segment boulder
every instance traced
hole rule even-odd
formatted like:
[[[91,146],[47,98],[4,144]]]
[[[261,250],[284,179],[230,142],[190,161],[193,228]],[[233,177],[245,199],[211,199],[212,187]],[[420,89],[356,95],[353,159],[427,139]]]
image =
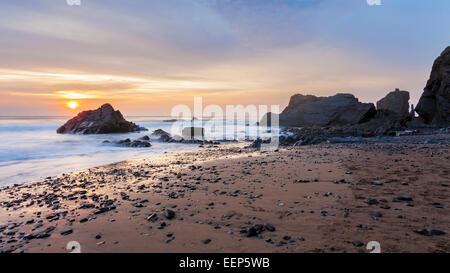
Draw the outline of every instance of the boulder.
[[[115,142],[117,144],[124,147],[143,148],[147,148],[152,146],[150,142],[146,140],[140,139],[132,141],[128,138],[126,139]]]
[[[376,110],[374,104],[370,103],[361,103],[351,94],[338,94],[328,97],[318,97],[311,95],[304,95],[298,94],[291,97],[289,104],[279,117],[280,125],[285,126],[301,127],[308,126],[325,126],[348,125],[366,122],[376,114]]]
[[[62,134],[99,134],[122,133],[134,132],[148,130],[124,119],[120,111],[115,111],[113,107],[109,104],[104,104],[99,109],[86,111],[80,113],[75,117],[66,122],[64,125],[57,129],[57,133]]]
[[[168,142],[172,140],[172,138],[169,133],[161,129],[157,129],[150,135],[155,136],[160,140],[164,142]]]
[[[450,47],[447,47],[438,58],[434,62],[430,76],[423,93],[415,110],[423,120],[430,124],[433,124],[439,126],[446,126],[450,125]]]
[[[382,111],[392,115],[393,117],[398,119],[407,118],[409,115],[409,103],[410,95],[408,91],[402,91],[398,89],[389,93],[382,99],[377,102],[377,111]]]

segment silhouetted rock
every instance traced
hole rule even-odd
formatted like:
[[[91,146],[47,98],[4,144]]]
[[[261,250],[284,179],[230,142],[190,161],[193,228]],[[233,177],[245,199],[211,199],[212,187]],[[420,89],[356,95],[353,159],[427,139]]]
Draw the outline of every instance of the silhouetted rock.
[[[124,133],[141,131],[148,130],[124,119],[120,111],[115,111],[113,107],[109,104],[104,104],[99,109],[81,112],[75,117],[71,119],[58,129],[56,133],[63,134],[97,134],[120,133]]]
[[[258,126],[266,127],[270,127],[272,126],[276,127],[280,125],[280,120],[279,122],[280,116],[280,115],[275,113],[269,112],[265,114],[260,121],[255,124]]]
[[[450,125],[450,47],[447,47],[435,61],[432,68],[431,74],[423,93],[415,110],[423,120],[429,123],[441,126],[446,126]]]
[[[298,94],[291,97],[289,105],[286,108],[280,115],[280,125],[285,126],[301,127],[308,126],[330,126],[356,124],[362,123],[372,118],[376,113],[375,105],[371,103],[361,103],[351,94],[339,94],[329,97],[318,97],[310,95],[304,95]]]
[[[408,91],[401,91],[397,89],[388,94],[382,99],[377,102],[377,111],[382,111],[392,115],[394,119],[395,118],[400,119],[405,118],[409,116],[409,107],[410,107],[409,103],[410,95]]]

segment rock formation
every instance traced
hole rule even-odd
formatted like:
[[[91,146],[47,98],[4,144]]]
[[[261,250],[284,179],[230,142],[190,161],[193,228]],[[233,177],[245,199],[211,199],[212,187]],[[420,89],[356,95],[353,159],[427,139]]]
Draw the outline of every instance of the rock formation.
[[[375,106],[371,103],[361,103],[351,94],[339,94],[329,97],[318,97],[311,95],[304,95],[298,94],[291,97],[289,104],[285,110],[280,115],[280,125],[285,126],[301,127],[308,126],[331,126],[357,124],[367,121],[376,114]]]
[[[428,123],[440,126],[450,126],[450,47],[447,47],[438,58],[434,62],[430,76],[423,93],[416,108],[415,109],[419,116]]]
[[[142,131],[146,130],[146,129],[124,119],[120,111],[115,111],[113,107],[109,104],[104,104],[99,109],[86,111],[80,113],[75,117],[71,119],[58,129],[56,133],[63,134],[97,134],[120,133],[124,133]]]
[[[401,91],[397,89],[388,94],[382,99],[377,102],[377,111],[382,111],[393,116],[393,118],[401,119],[405,118],[409,116],[409,107],[410,107],[409,103],[410,95],[408,91]]]
[[[142,139],[131,141],[128,137],[128,139],[118,141],[116,144],[126,147],[139,148],[147,148],[152,146],[150,142],[148,140],[144,140],[141,138]]]
[[[161,129],[156,129],[152,134],[152,136],[156,136],[157,138],[163,142],[168,142],[172,140],[172,138],[169,133]]]

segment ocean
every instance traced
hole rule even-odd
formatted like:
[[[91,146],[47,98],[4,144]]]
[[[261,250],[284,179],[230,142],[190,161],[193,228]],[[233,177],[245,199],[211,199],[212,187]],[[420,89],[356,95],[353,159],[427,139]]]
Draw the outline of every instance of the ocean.
[[[170,133],[173,123],[165,122],[170,117],[127,117],[127,119],[150,130],[137,133],[96,135],[83,135],[57,134],[56,129],[67,121],[69,117],[0,117],[0,187],[38,180],[53,176],[126,160],[147,158],[167,153],[190,151],[200,149],[198,144],[163,143],[151,140],[152,148],[130,148],[122,147],[112,144],[106,144],[102,142],[108,140],[112,142],[128,138],[133,140],[152,133],[155,129],[162,129]],[[256,137],[256,126],[247,124],[243,122],[224,123],[220,121],[212,121],[213,126],[222,126],[217,132],[206,130],[205,139],[223,139],[223,130],[229,138],[235,138],[242,141],[245,137],[245,131],[252,138]],[[191,122],[185,122],[182,126],[191,126]]]

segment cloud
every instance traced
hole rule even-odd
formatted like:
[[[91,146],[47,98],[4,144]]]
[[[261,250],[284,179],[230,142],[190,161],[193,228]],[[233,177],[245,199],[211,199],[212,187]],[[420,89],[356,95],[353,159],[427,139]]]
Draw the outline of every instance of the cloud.
[[[119,103],[129,103],[127,107],[144,108],[141,104],[145,103],[158,111],[168,111],[170,104],[178,99],[185,100],[194,95],[202,95],[220,102],[251,103],[268,102],[285,104],[292,93],[301,92],[325,95],[343,91],[353,92],[364,101],[374,101],[396,87],[410,90],[414,99],[420,95],[433,60],[448,43],[450,29],[439,27],[450,23],[446,12],[450,4],[442,0],[428,1],[385,0],[382,7],[372,7],[360,0],[198,0],[146,1],[134,0],[82,1],[81,7],[70,7],[64,1],[44,0],[3,2],[0,12],[0,94],[4,97],[0,104],[0,114],[5,114],[6,105],[23,100],[23,95],[30,94],[35,101],[56,103],[66,95],[85,100],[115,99]]]

